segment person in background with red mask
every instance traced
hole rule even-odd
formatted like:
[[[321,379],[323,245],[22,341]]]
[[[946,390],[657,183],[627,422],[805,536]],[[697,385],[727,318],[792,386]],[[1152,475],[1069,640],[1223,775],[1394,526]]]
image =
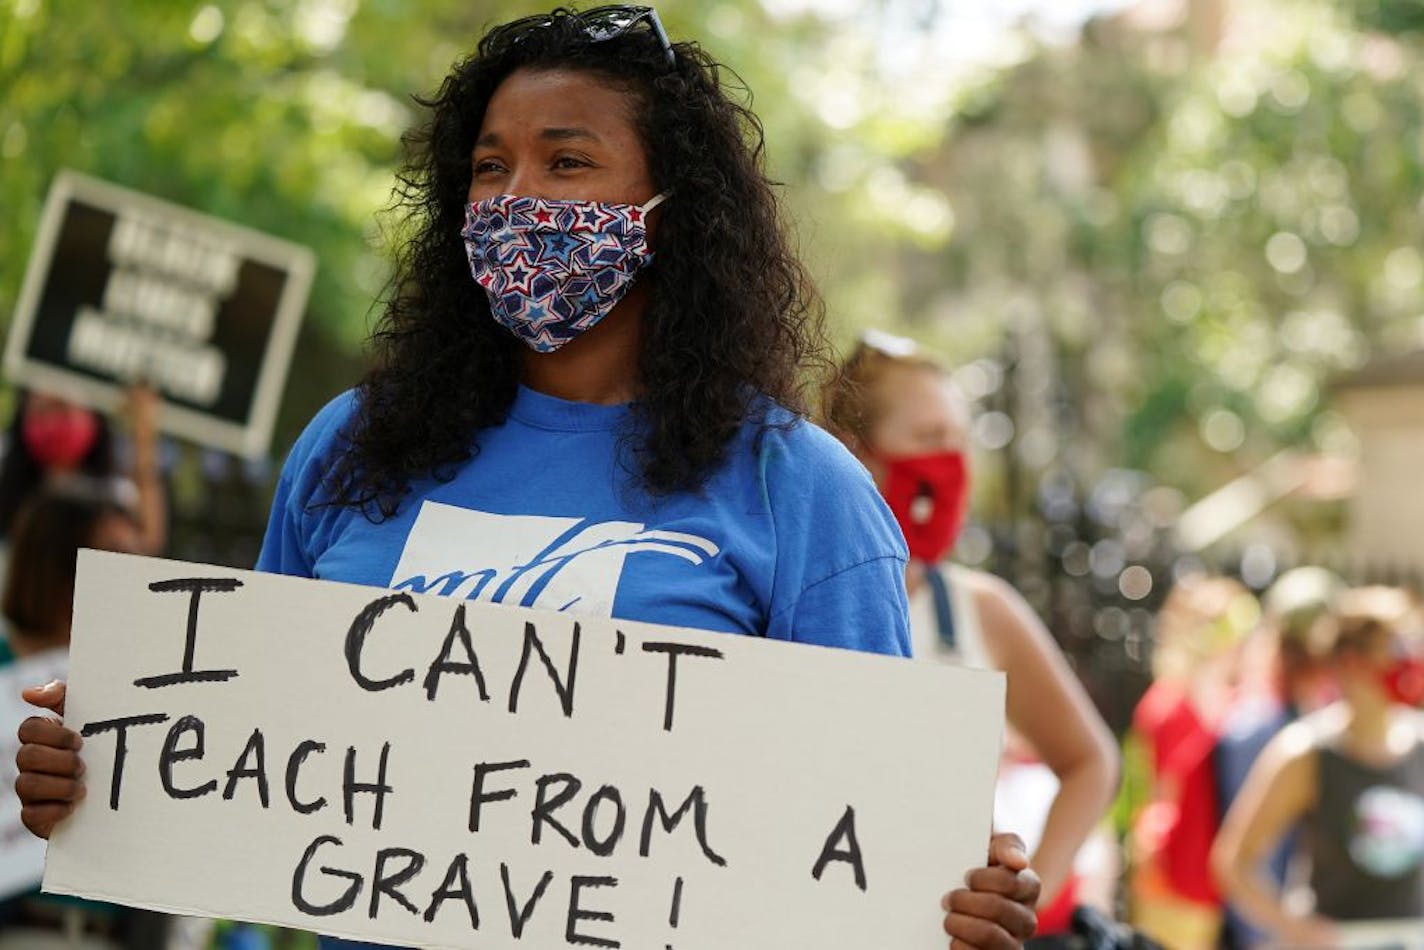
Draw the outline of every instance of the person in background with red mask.
[[[137,386],[130,391],[125,411],[131,431],[130,466],[121,466],[108,419],[94,411],[52,394],[30,391],[20,393],[16,414],[6,433],[0,465],[0,577],[5,575],[9,541],[18,512],[46,486],[79,483],[95,483],[93,490],[114,495],[133,511],[138,528],[137,553],[161,555],[167,542],[167,501],[159,470],[157,420],[160,399],[149,387]],[[8,657],[9,645],[0,628],[0,661]]]
[[[939,364],[919,352],[911,341],[872,332],[864,337],[823,395],[823,424],[841,439],[869,470],[905,535],[910,555],[907,576],[913,656],[1004,671],[1008,678],[1007,715],[1011,728],[1024,738],[1060,782],[1031,863],[1042,879],[1039,934],[1066,931],[1074,904],[1072,874],[1075,855],[1104,815],[1115,792],[1118,760],[1112,736],[1041,621],[1018,592],[994,575],[957,566],[946,561],[965,519],[969,494],[969,409]]]
[[[1341,594],[1333,615],[1318,625],[1318,647],[1327,653],[1340,690],[1341,700],[1286,727],[1261,753],[1225,818],[1212,851],[1212,865],[1222,889],[1230,893],[1238,910],[1282,946],[1302,947],[1362,946],[1349,931],[1367,921],[1373,935],[1370,946],[1412,945],[1424,930],[1424,711],[1424,639],[1419,602],[1403,590],[1369,586]],[[1314,901],[1312,913],[1290,906],[1265,872],[1268,858],[1291,827],[1302,824]]]
[[[131,481],[131,487],[120,489],[138,517],[142,553],[160,554],[166,543],[165,497],[159,472],[157,418],[159,410],[159,397],[149,387],[137,386],[131,390],[124,411],[131,430],[131,468],[122,471],[108,420],[94,411],[55,395],[31,391],[20,394],[17,411],[5,437],[3,459],[0,463],[0,537],[9,537],[17,512],[31,496],[47,482],[68,477],[86,477],[97,480],[117,479]]]

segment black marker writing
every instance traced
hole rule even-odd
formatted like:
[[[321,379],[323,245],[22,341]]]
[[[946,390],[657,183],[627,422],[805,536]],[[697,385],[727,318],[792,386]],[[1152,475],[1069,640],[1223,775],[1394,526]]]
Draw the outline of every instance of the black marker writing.
[[[423,684],[429,700],[435,699],[441,676],[446,674],[473,675],[481,701],[487,702],[489,698],[484,677],[474,650],[470,632],[466,624],[466,609],[464,604],[460,604],[455,611],[451,626],[439,655],[429,668]],[[458,663],[451,658],[457,640],[466,659]]]
[[[269,807],[269,787],[265,763],[265,741],[261,729],[254,729],[237,761],[227,775],[227,782],[222,796],[224,800],[232,800],[236,792],[237,783],[244,778],[256,778],[259,800],[264,809]],[[255,760],[254,764],[248,765],[249,756]]]
[[[441,906],[445,901],[459,897],[466,906],[472,929],[478,930],[480,925],[479,914],[469,876],[467,855],[458,852],[448,868],[445,876],[437,890],[432,894],[431,901],[422,918],[428,923],[434,920]],[[458,877],[458,888],[453,885]]]
[[[119,805],[121,786],[127,750],[127,731],[129,727],[162,723],[169,719],[168,714],[147,714],[86,723],[81,730],[81,737],[89,737],[111,731],[116,732],[116,744],[110,794],[110,810],[117,810]]]
[[[387,895],[412,914],[420,916],[420,909],[399,891],[399,887],[419,873],[425,863],[425,856],[408,848],[390,847],[383,848],[378,852],[372,881],[368,915],[373,921],[377,917],[381,895]],[[403,859],[405,863],[399,870],[388,872],[385,865],[393,859]]]
[[[594,854],[605,857],[611,855],[623,834],[626,821],[626,810],[618,789],[610,785],[604,785],[590,798],[584,810],[582,830],[584,843]],[[601,839],[597,836],[595,824],[600,808],[605,801],[612,806],[614,816],[612,826]]]
[[[372,783],[358,783],[355,778],[355,768],[356,748],[348,747],[344,763],[343,794],[345,810],[345,820],[348,825],[354,824],[354,800],[356,794],[373,794],[375,798],[372,826],[373,830],[380,830],[385,796],[394,790],[387,780],[389,753],[392,745],[387,741],[382,748],[379,761],[377,780]]]
[[[672,929],[676,929],[679,925],[680,919],[681,903],[684,883],[683,877],[677,877],[675,882],[669,919],[669,925]]]
[[[501,878],[503,883],[512,936],[517,939],[521,938],[525,927],[532,916],[538,902],[543,896],[554,876],[552,871],[545,871],[530,897],[525,903],[522,909],[517,906],[507,864],[501,863],[500,868]]]
[[[663,729],[670,732],[673,728],[677,675],[677,661],[680,656],[693,656],[707,658],[724,659],[723,653],[716,649],[674,642],[649,642],[642,645],[643,652],[652,653],[665,653],[668,658]]]
[[[528,759],[495,763],[479,763],[475,765],[470,803],[468,828],[472,832],[478,832],[480,828],[480,815],[482,805],[487,802],[509,800],[518,794],[514,789],[503,789],[488,793],[484,790],[485,778],[489,773],[515,769],[527,768],[531,765]]]
[[[231,592],[243,586],[242,582],[234,578],[187,578],[156,582],[148,585],[150,590],[157,593],[176,592],[190,593],[184,654],[181,672],[141,678],[134,681],[135,686],[154,688],[187,683],[226,681],[239,675],[236,670],[194,670],[199,606],[203,593]]]
[[[178,800],[200,797],[216,790],[217,780],[211,780],[194,788],[179,788],[174,781],[173,768],[175,763],[192,759],[201,760],[205,754],[204,731],[204,722],[195,716],[185,715],[179,719],[170,727],[160,754],[159,771],[161,784],[168,797]],[[179,742],[186,733],[193,733],[193,746],[179,749]]]
[[[848,805],[843,815],[827,839],[812,870],[812,877],[819,882],[826,867],[832,861],[844,862],[851,865],[857,887],[864,892],[867,888],[866,874],[862,852],[856,834],[854,809]],[[846,845],[842,848],[837,846],[843,839]]]
[[[562,824],[552,817],[554,810],[569,802],[578,792],[582,786],[581,781],[570,773],[555,773],[541,776],[536,783],[535,805],[531,813],[532,825],[531,844],[539,844],[541,840],[541,829],[544,824],[548,824],[557,832],[574,848],[580,847],[578,837]],[[549,786],[556,783],[562,785],[561,789],[550,798],[547,793]]]
[[[306,898],[303,886],[308,867],[320,847],[329,844],[342,845],[341,839],[328,835],[322,835],[315,839],[306,849],[294,873],[291,896],[293,905],[303,913],[314,916],[331,916],[347,910],[354,906],[363,885],[363,879],[360,874],[324,866],[320,868],[321,874],[346,880],[350,883],[338,898],[326,904],[314,904]]]
[[[324,753],[326,749],[325,744],[311,740],[303,740],[293,751],[288,760],[285,784],[288,801],[294,811],[300,814],[311,814],[327,806],[327,798],[321,797],[312,803],[298,800],[296,787],[299,771],[307,756],[313,752]]]
[[[566,942],[570,944],[608,948],[619,948],[622,944],[616,940],[597,937],[581,933],[577,929],[580,921],[599,921],[611,923],[615,921],[614,913],[603,911],[583,910],[580,904],[580,891],[585,888],[617,887],[617,878],[605,877],[573,876],[570,881],[570,894],[565,934]]]
[[[418,608],[410,594],[398,593],[382,597],[370,603],[360,612],[349,627],[345,643],[345,654],[350,674],[355,682],[367,691],[378,691],[402,685],[415,680],[414,668],[409,668],[387,679],[374,680],[364,674],[360,664],[362,651],[367,637],[377,621],[387,610],[398,604],[405,606],[410,612],[416,612]]]
[[[511,714],[517,712],[521,686],[532,652],[536,651],[558,695],[565,717],[572,717],[573,713],[575,684],[579,654],[580,626],[576,621],[573,626],[569,658],[565,673],[562,678],[545,649],[543,642],[532,622],[526,622],[522,653],[510,691],[508,709]]]
[[[725,867],[727,861],[710,847],[707,838],[707,827],[708,807],[703,787],[697,785],[673,814],[667,812],[663,796],[655,789],[650,790],[649,803],[643,820],[639,852],[642,857],[649,857],[653,823],[656,817],[665,832],[672,833],[690,808],[693,812],[695,834],[703,854],[714,866]]]

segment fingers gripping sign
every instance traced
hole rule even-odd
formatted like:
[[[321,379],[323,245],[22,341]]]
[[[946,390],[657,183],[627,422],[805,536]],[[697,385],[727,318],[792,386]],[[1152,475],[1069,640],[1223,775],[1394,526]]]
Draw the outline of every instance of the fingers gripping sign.
[[[83,742],[79,735],[62,724],[67,684],[62,681],[54,681],[43,686],[27,689],[22,693],[24,701],[55,714],[50,716],[32,716],[23,722],[18,731],[20,746],[16,756],[18,774],[15,785],[16,795],[20,799],[22,823],[36,836],[47,839],[58,822],[68,816],[85,794],[82,780],[84,768],[78,754]]]
[[[1036,907],[1041,888],[1038,876],[1029,866],[1026,847],[1016,834],[997,834],[991,839],[987,866],[972,870],[966,876],[966,887],[954,890],[944,896],[941,906],[945,913],[944,930],[951,937],[951,950],[999,950],[1018,947],[1035,933],[1037,924]]]
[[[64,710],[67,684],[61,680],[56,680],[43,685],[26,689],[22,694],[25,701],[37,707],[50,710],[60,717],[64,716]]]

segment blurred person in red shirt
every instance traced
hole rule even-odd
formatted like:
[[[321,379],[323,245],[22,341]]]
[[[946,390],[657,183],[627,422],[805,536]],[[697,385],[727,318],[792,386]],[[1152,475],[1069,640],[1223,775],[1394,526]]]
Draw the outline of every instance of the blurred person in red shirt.
[[[1150,761],[1151,802],[1135,816],[1132,829],[1132,922],[1139,930],[1173,950],[1194,950],[1217,946],[1222,914],[1220,897],[1209,869],[1209,854],[1219,818],[1213,759],[1221,718],[1229,707],[1243,640],[1259,619],[1259,604],[1242,584],[1224,577],[1188,575],[1177,582],[1159,613],[1153,665],[1155,680],[1134,711],[1133,728]]]

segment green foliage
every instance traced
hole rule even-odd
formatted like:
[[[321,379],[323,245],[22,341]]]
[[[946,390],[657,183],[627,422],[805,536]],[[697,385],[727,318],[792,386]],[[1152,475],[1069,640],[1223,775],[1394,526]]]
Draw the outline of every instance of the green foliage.
[[[1416,47],[1373,29],[1407,30],[1422,5],[1402,0],[1347,4],[1324,0],[1235,5],[1231,42],[1218,45],[1194,23],[1154,33],[1114,20],[1092,23],[1075,46],[1024,40],[1010,65],[941,77],[933,48],[886,63],[891,3],[846,16],[774,13],[760,0],[667,0],[659,6],[673,36],[699,38],[743,80],[767,129],[769,166],[784,188],[807,254],[840,327],[881,326],[918,336],[955,360],[1037,352],[1020,370],[1045,381],[1028,395],[1067,406],[1048,411],[1083,475],[1128,460],[1195,494],[1286,445],[1325,445],[1339,431],[1320,393],[1325,382],[1376,349],[1408,345],[1418,337],[1424,104]],[[279,430],[278,451],[324,398],[352,382],[386,269],[392,221],[384,217],[404,130],[420,116],[411,95],[431,91],[489,24],[546,8],[534,0],[242,0],[100,4],[66,0],[0,0],[0,320],[12,310],[44,193],[56,170],[71,166],[316,248],[320,268]]]
[[[1356,16],[1364,27],[1392,33],[1424,32],[1424,0],[1360,0],[1356,4]]]
[[[1196,495],[1289,446],[1330,450],[1340,430],[1323,394],[1331,379],[1382,350],[1418,345],[1424,275],[1419,197],[1424,179],[1424,87],[1416,67],[1419,51],[1405,41],[1362,30],[1340,5],[1326,1],[1229,5],[1224,37],[1205,34],[1191,21],[1174,30],[1142,30],[1120,20],[1093,24],[1076,47],[1043,46],[972,94],[972,120],[952,129],[941,147],[916,159],[921,176],[947,194],[958,224],[953,239],[919,258],[900,258],[904,328],[966,357],[986,352],[964,330],[1006,324],[1050,341],[1049,365],[1034,369],[1060,381],[1068,409],[1065,436],[1088,447],[1066,459],[1086,477],[1124,460]]]

